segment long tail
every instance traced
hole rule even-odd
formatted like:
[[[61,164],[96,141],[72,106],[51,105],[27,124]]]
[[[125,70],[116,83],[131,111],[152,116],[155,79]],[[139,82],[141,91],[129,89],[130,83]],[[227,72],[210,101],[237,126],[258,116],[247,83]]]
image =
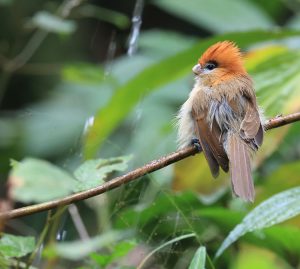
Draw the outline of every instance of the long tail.
[[[245,200],[253,202],[254,200],[255,193],[253,181],[251,173],[251,169],[250,154],[249,148],[241,139],[237,134],[229,134],[227,140],[227,151],[230,164],[230,169],[231,181],[234,194]]]

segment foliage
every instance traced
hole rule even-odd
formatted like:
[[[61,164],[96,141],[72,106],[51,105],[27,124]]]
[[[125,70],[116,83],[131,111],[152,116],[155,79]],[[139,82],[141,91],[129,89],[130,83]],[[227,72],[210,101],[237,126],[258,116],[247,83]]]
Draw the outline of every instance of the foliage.
[[[201,247],[203,246],[199,247],[195,254],[191,263],[189,267],[189,269],[204,269],[205,267],[205,263],[206,251],[205,247]]]
[[[74,171],[74,177],[68,174],[67,172],[56,166],[43,160],[28,158],[18,163],[14,163],[9,178],[9,182],[12,198],[16,201],[27,203],[30,202],[43,202],[58,198],[63,197],[73,192],[76,192],[92,188],[103,183],[108,174],[117,171],[125,171],[127,167],[127,162],[132,158],[129,156],[122,156],[114,158],[90,160],[86,161]]]
[[[8,234],[3,234],[0,240],[0,251],[3,256],[6,257],[10,258],[15,257],[22,257],[30,253],[34,250],[35,243],[33,237],[28,237],[16,236]]]
[[[0,262],[1,268],[9,268],[9,265],[13,266],[12,258],[18,259],[25,256],[29,254],[34,251],[35,245],[35,241],[33,237],[27,236],[28,237],[21,236],[17,236],[9,234],[2,234],[1,238],[0,239]]]
[[[0,63],[1,67],[0,82],[0,178],[3,188],[0,205],[18,206],[48,201],[97,186],[114,177],[176,149],[175,115],[186,98],[193,84],[191,68],[199,56],[210,44],[226,39],[234,40],[245,52],[245,65],[254,81],[259,104],[263,109],[267,118],[300,111],[300,27],[297,1],[265,1],[249,0],[199,1],[161,0],[145,1],[141,33],[137,36],[138,52],[131,56],[126,55],[127,37],[139,31],[130,24],[135,1],[61,1],[47,0],[42,4],[35,1],[0,0]],[[203,155],[191,157],[112,191],[77,204],[75,208],[62,207],[51,212],[28,216],[15,223],[7,220],[0,223],[5,232],[0,239],[0,268],[7,268],[128,268],[235,268],[282,268],[287,269],[300,267],[299,195],[300,169],[299,123],[266,132],[263,146],[254,158],[254,174],[257,197],[254,204],[245,203],[230,194],[228,174],[222,173],[216,181],[212,179]],[[136,25],[139,16],[132,18]]]

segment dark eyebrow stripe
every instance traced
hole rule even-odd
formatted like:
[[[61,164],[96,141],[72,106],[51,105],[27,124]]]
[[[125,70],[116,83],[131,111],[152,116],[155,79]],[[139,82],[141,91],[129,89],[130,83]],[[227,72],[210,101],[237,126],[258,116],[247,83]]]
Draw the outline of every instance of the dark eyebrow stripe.
[[[209,62],[208,60],[206,64],[210,63],[215,65],[218,66],[219,65],[217,61],[213,60],[209,60]]]

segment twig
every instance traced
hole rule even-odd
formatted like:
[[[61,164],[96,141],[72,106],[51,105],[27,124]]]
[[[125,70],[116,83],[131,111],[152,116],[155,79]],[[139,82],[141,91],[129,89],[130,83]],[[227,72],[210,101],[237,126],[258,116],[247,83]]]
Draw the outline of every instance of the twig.
[[[137,0],[135,6],[132,19],[132,27],[129,40],[128,55],[131,56],[136,52],[137,48],[138,38],[140,33],[140,29],[142,24],[142,14],[144,6],[144,0]]]
[[[89,198],[109,191],[134,180],[149,173],[151,173],[178,161],[199,153],[199,151],[194,146],[189,146],[189,147],[179,150],[161,158],[153,161],[124,175],[115,178],[97,187],[88,190],[73,194],[63,198],[50,201],[34,205],[24,207],[0,213],[0,219],[2,218],[7,219],[20,217],[43,211],[55,208],[56,207],[69,204]],[[300,120],[300,112],[299,112],[285,116],[279,116],[275,118],[268,120],[265,125],[265,129],[268,130],[289,124]]]
[[[78,208],[73,204],[71,204],[68,208],[69,213],[76,228],[81,240],[87,240],[90,238],[87,231],[82,219],[78,211]]]
[[[284,116],[281,115],[271,119],[266,122],[264,126],[266,131],[267,130],[277,128],[283,126],[300,120],[300,112],[296,112],[298,113],[295,113]]]

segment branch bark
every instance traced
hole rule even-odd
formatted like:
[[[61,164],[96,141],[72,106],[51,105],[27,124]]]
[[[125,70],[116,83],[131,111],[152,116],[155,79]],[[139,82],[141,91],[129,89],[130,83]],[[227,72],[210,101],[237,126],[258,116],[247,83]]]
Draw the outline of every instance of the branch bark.
[[[34,205],[24,207],[0,213],[0,219],[7,219],[20,217],[43,211],[55,208],[59,206],[66,205],[79,201],[84,200],[97,195],[107,192],[120,186],[127,183],[139,178],[144,175],[148,174],[181,160],[193,155],[200,153],[195,147],[192,146],[182,149],[160,158],[161,159],[154,160],[149,163],[126,174],[115,178],[97,187],[88,190],[73,194],[63,198],[50,201]],[[265,129],[268,130],[280,127],[300,120],[300,111],[286,116],[281,115],[269,120],[265,124]]]

